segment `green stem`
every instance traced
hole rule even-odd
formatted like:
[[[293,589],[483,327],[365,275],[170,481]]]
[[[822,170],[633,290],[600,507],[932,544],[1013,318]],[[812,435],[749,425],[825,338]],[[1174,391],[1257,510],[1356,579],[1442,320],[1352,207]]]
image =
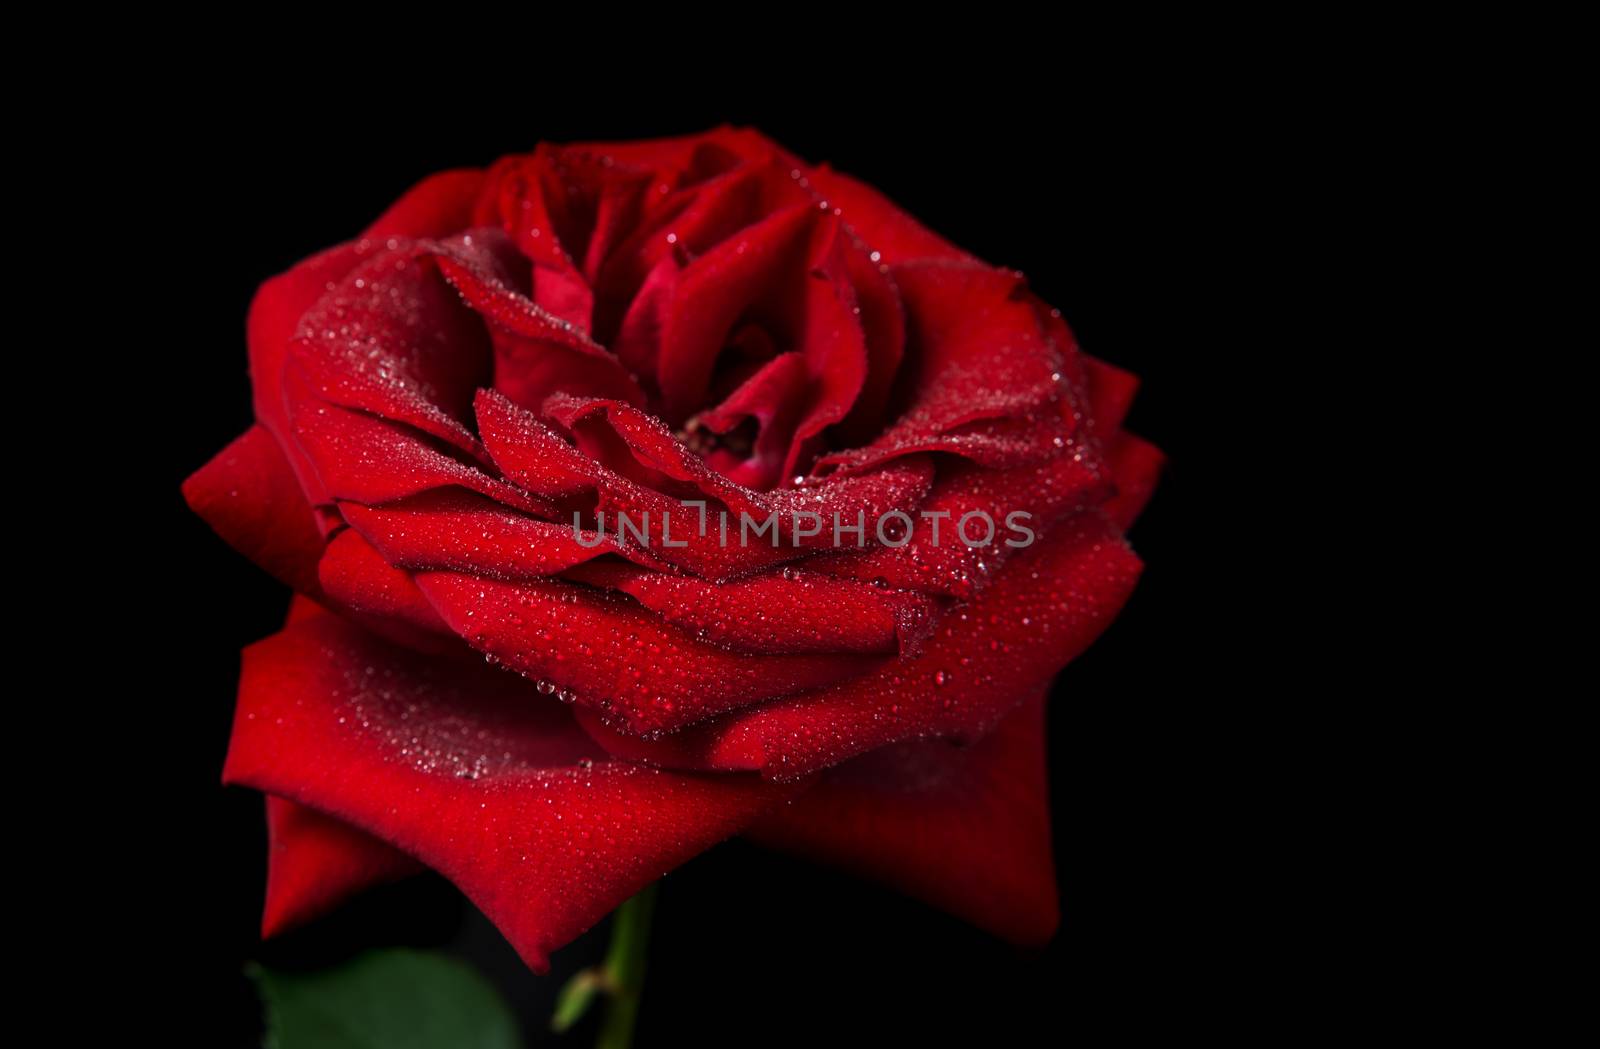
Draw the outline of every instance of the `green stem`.
[[[611,942],[601,969],[609,992],[599,1035],[596,1043],[597,1049],[630,1049],[645,975],[651,922],[658,885],[653,883],[621,905],[613,915]]]

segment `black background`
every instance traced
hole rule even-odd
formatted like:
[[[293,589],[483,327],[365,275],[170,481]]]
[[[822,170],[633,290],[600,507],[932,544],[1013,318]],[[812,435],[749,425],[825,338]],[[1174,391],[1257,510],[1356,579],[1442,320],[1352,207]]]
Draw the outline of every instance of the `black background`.
[[[256,933],[264,876],[264,829],[259,796],[218,786],[241,647],[280,626],[288,592],[220,542],[181,502],[179,483],[251,422],[243,321],[256,284],[308,254],[353,235],[416,179],[441,168],[482,164],[540,141],[637,137],[694,131],[722,122],[753,124],[811,161],[826,161],[875,185],[948,238],[992,262],[1022,269],[1041,296],[1061,308],[1086,350],[1140,374],[1145,382],[1128,424],[1169,452],[1170,470],[1131,538],[1148,569],[1120,620],[1059,679],[1050,710],[1053,809],[1064,924],[1048,949],[1026,954],[894,893],[735,842],[690,862],[662,884],[639,1045],[883,1040],[907,1045],[1031,1041],[1106,1028],[1133,1035],[1251,1010],[1256,991],[1240,963],[1240,902],[1272,880],[1271,865],[1241,861],[1226,785],[1231,774],[1214,745],[1231,731],[1215,698],[1227,683],[1208,668],[1219,635],[1244,634],[1236,608],[1200,586],[1219,512],[1210,384],[1252,309],[1247,291],[1231,282],[1225,242],[1242,196],[1270,172],[1240,159],[1237,125],[1216,97],[1181,91],[1135,103],[1114,84],[1083,94],[1061,83],[986,92],[981,104],[875,96],[849,107],[811,96],[758,102],[736,83],[709,100],[644,89],[618,105],[545,92],[545,101],[411,96],[399,106],[383,91],[339,103],[271,94],[229,97],[226,121],[188,96],[145,111],[152,156],[125,158],[144,167],[150,186],[139,203],[157,238],[132,241],[114,271],[183,309],[136,319],[148,336],[147,375],[164,402],[143,423],[157,477],[140,479],[163,550],[162,592],[149,605],[184,610],[159,617],[143,659],[161,698],[141,707],[141,779],[127,797],[139,850],[124,862],[144,874],[128,948],[159,942],[171,956],[169,1026],[194,1029],[205,1045],[255,1045],[260,1017],[243,965],[317,966],[379,943],[435,946],[464,955],[497,981],[520,1014],[530,1044],[554,1043],[543,1027],[560,981],[604,951],[604,925],[556,955],[551,976],[532,977],[485,919],[433,877],[374,892],[341,913],[281,941],[262,945]],[[561,1044],[588,1044],[589,1029]]]

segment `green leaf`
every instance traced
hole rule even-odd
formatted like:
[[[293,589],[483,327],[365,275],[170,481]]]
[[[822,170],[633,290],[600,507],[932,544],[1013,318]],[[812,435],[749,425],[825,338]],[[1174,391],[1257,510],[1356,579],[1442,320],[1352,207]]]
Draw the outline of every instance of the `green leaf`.
[[[250,969],[266,1006],[268,1049],[517,1049],[520,1042],[514,1017],[494,988],[472,968],[445,955],[402,949],[367,952],[337,967],[307,973],[272,970],[257,966]]]

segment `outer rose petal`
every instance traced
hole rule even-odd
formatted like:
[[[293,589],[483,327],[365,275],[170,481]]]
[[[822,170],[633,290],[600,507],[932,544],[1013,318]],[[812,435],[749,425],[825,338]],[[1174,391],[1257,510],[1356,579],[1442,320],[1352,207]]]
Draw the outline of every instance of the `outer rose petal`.
[[[267,885],[261,927],[262,937],[269,938],[324,915],[366,889],[424,871],[420,862],[359,830],[286,799],[268,795],[266,801],[269,847]]]
[[[284,380],[289,348],[303,315],[333,286],[346,277],[371,250],[371,241],[339,245],[312,256],[262,284],[251,303],[246,326],[254,413],[259,423],[277,439],[308,502],[312,504],[320,529],[326,533],[339,526],[337,519],[315,508],[323,497],[316,470],[294,440]]]
[[[1114,438],[1107,454],[1108,464],[1117,485],[1117,493],[1104,507],[1106,513],[1121,527],[1127,529],[1136,520],[1153,494],[1156,483],[1165,464],[1165,456],[1156,446],[1133,434],[1122,431]]]
[[[282,440],[288,437],[281,378],[288,348],[305,313],[382,244],[378,238],[443,236],[464,228],[484,173],[459,169],[424,178],[372,224],[361,239],[322,251],[263,283],[251,304],[248,323],[251,377],[257,418]],[[294,462],[297,473],[303,464]]]
[[[840,208],[844,221],[879,255],[873,260],[889,264],[928,259],[967,259],[968,255],[926,228],[876,190],[853,178],[823,165],[809,172],[806,179],[811,189],[831,206]]]
[[[1108,516],[1122,528],[1127,529],[1140,514],[1152,495],[1166,460],[1159,448],[1144,439],[1120,429],[1139,387],[1139,378],[1123,369],[1083,355],[1093,430],[1102,437],[1106,467],[1114,482],[1115,492],[1103,507]]]
[[[326,610],[315,601],[296,593],[291,598],[290,605],[286,618],[286,624],[293,624],[302,620],[326,614]]]
[[[270,433],[260,424],[253,426],[183,483],[185,500],[225,541],[269,572],[301,593],[318,594],[317,563],[323,552],[324,540],[285,456]]]
[[[304,390],[288,384],[284,390],[293,416],[304,395],[415,427],[472,455],[479,451],[473,436],[464,425],[476,389],[490,382],[493,356],[489,337],[480,318],[441,275],[438,253],[446,248],[391,238],[390,247],[367,258],[305,312],[287,354],[286,365],[300,371]]]
[[[617,162],[671,169],[685,166],[692,154],[708,146],[715,146],[740,159],[757,159],[776,154],[787,157],[781,146],[754,129],[722,125],[707,131],[678,136],[633,140],[574,143],[571,147],[613,157]]]
[[[789,791],[752,777],[675,774],[607,760],[573,724],[565,708],[533,692],[524,681],[471,662],[419,657],[383,643],[332,615],[303,617],[278,634],[247,648],[225,780],[291,799],[350,824],[417,858],[455,883],[501,930],[533,970],[546,972],[549,951],[568,942],[654,878],[742,828]]]
[[[1101,434],[1112,434],[1120,427],[1139,388],[1139,378],[1126,370],[1084,354],[1080,358],[1083,363],[1091,416],[1096,431]]]
[[[367,238],[396,237],[437,238],[458,232],[470,226],[475,201],[485,182],[485,172],[480,169],[456,169],[433,174],[419,181],[367,228],[364,234]]]
[[[288,435],[281,378],[289,347],[302,317],[331,287],[344,279],[362,260],[371,248],[352,243],[328,249],[301,262],[287,271],[262,283],[251,304],[247,324],[251,379],[257,418],[281,439]]]
[[[832,769],[802,795],[763,818],[747,835],[758,841],[876,879],[1019,944],[1034,945],[1048,941],[1060,921],[1051,843],[1044,729],[1044,693],[1040,693],[1007,716],[988,737],[965,749],[941,742],[910,742],[887,747]]]

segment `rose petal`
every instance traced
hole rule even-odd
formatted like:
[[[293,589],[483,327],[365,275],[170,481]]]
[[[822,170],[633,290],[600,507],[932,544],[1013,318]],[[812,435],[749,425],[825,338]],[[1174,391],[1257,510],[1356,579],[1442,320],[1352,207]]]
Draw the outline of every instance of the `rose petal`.
[[[325,542],[290,466],[273,436],[260,423],[250,428],[183,483],[183,494],[190,507],[234,548],[300,593],[320,594],[316,567]]]
[[[878,542],[871,523],[891,510],[915,510],[932,482],[932,465],[925,457],[907,456],[870,472],[829,478],[813,486],[764,493],[746,489],[715,472],[665,430],[660,421],[619,402],[553,397],[546,405],[548,416],[588,437],[587,454],[565,441],[538,418],[493,391],[481,391],[477,404],[478,427],[490,456],[507,477],[538,498],[568,504],[592,494],[594,512],[608,514],[612,533],[620,530],[619,513],[649,536],[651,554],[707,578],[726,579],[799,556],[798,547],[831,547],[834,514],[845,527],[868,521],[866,543]],[[635,465],[625,462],[618,448],[600,445],[604,432],[582,430],[587,420],[607,423]],[[632,474],[631,478],[594,460],[595,453]],[[676,489],[671,496],[643,484],[641,480]],[[703,510],[683,503],[695,498],[708,504]],[[750,530],[741,535],[742,514],[749,516]],[[776,519],[775,530],[753,531]]]
[[[873,188],[826,165],[822,165],[808,172],[806,177],[810,187],[831,206],[840,208],[843,218],[876,253],[885,265],[932,259],[969,259],[968,255],[930,231]]]
[[[1036,694],[1006,716],[990,734],[967,748],[940,742],[908,742],[886,747],[831,769],[801,795],[762,818],[746,835],[756,841],[878,881],[956,915],[1017,944],[1035,946],[1051,938],[1060,920],[1051,842],[1044,728],[1044,694]]]
[[[426,244],[390,239],[390,247],[358,265],[303,315],[286,363],[298,366],[306,385],[285,389],[291,399],[306,393],[319,400],[407,424],[473,455],[479,451],[475,438],[466,427],[475,390],[490,381],[492,350],[482,321],[441,275],[436,258]]]
[[[1147,505],[1166,462],[1166,457],[1156,446],[1131,433],[1121,432],[1112,441],[1107,453],[1108,466],[1117,487],[1116,493],[1104,506],[1107,515],[1123,529],[1130,527]]]
[[[905,315],[899,292],[886,267],[871,259],[870,250],[864,243],[853,246],[847,257],[849,279],[856,293],[868,356],[868,373],[854,407],[840,427],[842,441],[847,445],[865,443],[883,427],[890,397],[904,360],[906,333]]]
[[[1088,399],[1095,428],[1100,434],[1113,434],[1119,429],[1132,403],[1140,385],[1138,377],[1125,370],[1082,353],[1080,358],[1084,367]]]
[[[267,795],[266,808],[269,842],[266,893],[261,923],[261,937],[270,938],[321,917],[365,890],[419,873],[426,869],[417,860],[354,827],[283,798]]]
[[[568,942],[650,881],[745,826],[788,791],[749,777],[675,774],[607,760],[572,723],[564,707],[531,693],[525,681],[478,666],[419,658],[378,641],[331,615],[305,619],[245,651],[239,703],[224,779],[310,806],[414,856],[455,883],[494,922],[536,973],[548,970],[548,952]]]
[[[588,338],[580,327],[545,310],[516,289],[515,264],[505,256],[514,252],[510,243],[498,230],[479,230],[472,235],[471,244],[435,256],[442,274],[486,321],[495,352],[493,386],[524,407],[537,408],[550,395],[559,392],[588,396],[616,397],[634,404],[644,404],[644,394],[613,353]]]
[[[620,735],[583,709],[576,712],[583,726],[617,756],[671,767],[761,771],[765,777],[783,780],[806,775],[884,745],[912,739],[947,738],[970,741],[983,737],[1022,697],[1042,688],[1058,670],[1090,644],[1114,618],[1132,590],[1142,565],[1104,515],[1090,512],[1067,520],[1040,542],[1018,554],[972,602],[948,611],[919,656],[887,663],[880,670],[819,691],[779,699],[658,740],[639,740]]]
[[[482,197],[476,217],[480,226],[491,214],[501,228],[511,235],[519,251],[532,262],[532,298],[543,310],[586,331],[592,324],[593,292],[579,269],[572,250],[562,242],[553,205],[546,194],[551,180],[551,155],[559,148],[542,143],[532,154],[506,158],[494,167],[484,194],[493,201],[486,215]]]
[[[1097,506],[1110,497],[1114,488],[1098,453],[1075,441],[1065,441],[1053,459],[997,471],[966,460],[945,464],[932,490],[912,515],[914,526],[903,545],[819,556],[809,565],[818,572],[958,598],[974,596],[1018,549],[1010,544],[1046,534],[1061,518]]]
[[[364,240],[334,247],[302,261],[289,270],[264,282],[255,294],[248,313],[247,330],[253,405],[257,420],[276,437],[307,498],[314,506],[323,501],[314,470],[294,443],[283,379],[290,346],[305,312],[371,254],[373,242]]]
[[[647,168],[616,164],[614,158],[597,154],[584,146],[549,149],[542,188],[561,242],[573,259],[581,261],[581,272],[592,286],[601,266],[618,244],[638,225],[654,173]]]
[[[661,350],[656,371],[666,418],[681,422],[704,404],[716,356],[726,343],[735,321],[758,297],[772,287],[780,274],[801,262],[817,212],[800,204],[772,215],[743,230],[691,263],[677,278],[662,334]]]
[[[681,267],[675,255],[668,252],[648,270],[635,295],[627,299],[627,305],[616,334],[611,344],[620,361],[633,372],[647,377],[652,383],[656,382],[656,361],[660,351],[661,333],[666,312],[670,308],[675,286]]]
[[[797,274],[769,306],[767,329],[778,333],[782,344],[794,347],[805,364],[805,382],[785,398],[790,410],[781,414],[768,410],[760,420],[757,462],[745,467],[751,486],[765,490],[794,475],[802,462],[808,470],[826,428],[845,419],[861,393],[868,374],[868,354],[857,295],[848,277],[847,248],[838,221],[827,217],[814,225],[809,265],[803,275]],[[724,434],[750,413],[736,403],[727,402],[701,417],[711,429]]]
[[[700,424],[717,434],[727,434],[747,419],[755,419],[758,429],[750,457],[742,457],[718,450],[705,459],[716,471],[741,486],[757,489],[770,488],[792,473],[792,462],[797,455],[795,437],[811,382],[804,355],[797,351],[782,353],[766,362],[716,407],[699,415]]]
[[[1060,411],[1050,408],[1067,393],[1062,370],[1065,353],[1046,334],[1018,275],[976,263],[943,261],[902,265],[892,270],[906,310],[910,374],[905,378],[904,411],[871,445],[824,456],[816,470],[857,470],[911,452],[945,449],[996,467],[1013,465],[1049,455],[1053,438],[1071,436]]]
[[[550,504],[517,489],[475,467],[438,450],[408,428],[372,416],[323,403],[307,392],[298,402],[292,422],[297,443],[314,467],[327,504],[341,499],[369,505],[391,502],[445,486],[459,486],[530,513],[549,516],[555,512]],[[290,375],[288,384],[294,388],[299,377]]]
[[[446,572],[417,573],[415,582],[454,631],[475,648],[524,675],[573,694],[575,702],[602,715],[625,731],[637,735],[671,731],[761,700],[815,688],[866,672],[883,660],[864,655],[745,655],[699,640],[659,620],[632,601],[591,588],[553,581],[510,583]]]
[[[931,630],[937,614],[934,603],[924,596],[796,570],[721,583],[614,564],[594,566],[579,576],[586,583],[612,587],[627,593],[668,622],[700,638],[755,655],[840,652],[892,654],[913,649]]]
[[[601,535],[564,524],[529,518],[466,491],[452,488],[432,491],[376,509],[341,502],[340,513],[381,552],[388,563],[409,571],[448,570],[478,574],[505,580],[535,579],[560,573],[573,566],[609,554],[620,554],[652,569],[665,566],[637,545],[620,542],[614,534]]]
[[[453,633],[405,572],[391,565],[377,549],[353,529],[345,529],[334,535],[319,565],[319,579],[328,598],[340,612],[389,639],[422,651],[439,651],[445,648],[444,640],[456,641]]]
[[[593,141],[574,144],[570,147],[613,158],[616,162],[682,173],[691,180],[708,177],[707,173],[725,169],[705,166],[711,162],[701,156],[710,149],[725,156],[721,165],[784,154],[782,148],[757,130],[723,125],[705,132],[648,139],[617,141]]]
[[[598,276],[595,332],[598,339],[609,339],[621,320],[625,307],[648,277],[670,261],[683,261],[707,252],[723,240],[739,232],[762,215],[764,188],[771,174],[759,164],[734,162],[734,166],[703,180],[696,177],[695,170],[667,172],[659,178],[656,189],[668,191],[635,232],[614,251]],[[660,344],[641,349],[652,363],[641,372],[657,376]],[[712,146],[696,147],[694,157],[721,151]]]
[[[393,237],[436,238],[449,236],[470,227],[475,202],[485,183],[485,172],[480,169],[456,169],[441,172],[425,177],[408,190],[369,227],[362,236],[374,239]]]

